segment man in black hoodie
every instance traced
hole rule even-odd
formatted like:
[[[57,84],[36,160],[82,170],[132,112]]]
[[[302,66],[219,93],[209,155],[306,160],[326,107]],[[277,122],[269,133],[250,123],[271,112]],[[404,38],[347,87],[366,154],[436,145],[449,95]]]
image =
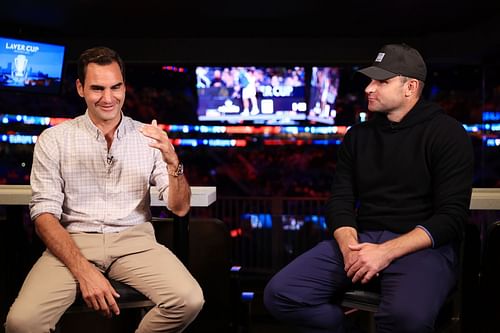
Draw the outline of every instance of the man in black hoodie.
[[[265,288],[264,301],[267,308],[277,318],[297,326],[303,332],[344,332],[343,313],[338,301],[344,292],[354,284],[378,280],[381,292],[381,302],[376,317],[377,332],[433,332],[436,317],[447,296],[456,284],[458,260],[457,253],[467,217],[472,187],[473,169],[473,156],[471,142],[461,124],[444,113],[439,106],[423,101],[421,96],[427,72],[425,63],[418,51],[405,44],[389,44],[381,49],[372,65],[359,71],[371,79],[365,90],[368,101],[368,110],[375,113],[372,120],[353,126],[346,134],[339,150],[337,166],[331,195],[326,208],[326,217],[332,229],[334,240],[325,241],[297,258],[274,276]]]

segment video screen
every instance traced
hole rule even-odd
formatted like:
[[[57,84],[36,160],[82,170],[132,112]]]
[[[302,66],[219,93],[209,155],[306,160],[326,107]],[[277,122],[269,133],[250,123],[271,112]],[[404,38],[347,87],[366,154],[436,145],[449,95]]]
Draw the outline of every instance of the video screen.
[[[335,124],[335,120],[337,113],[335,106],[338,94],[339,84],[339,73],[340,71],[338,67],[312,67],[310,89],[309,105],[307,118],[309,121],[332,125]]]
[[[230,124],[238,124],[243,123],[275,125],[297,124],[299,121],[306,120],[307,106],[305,95],[305,72],[304,67],[255,67],[251,66],[211,67],[204,67],[198,66],[196,70],[196,85],[198,96],[198,106],[197,110],[198,120],[202,122],[226,122]]]
[[[37,42],[0,37],[0,89],[30,92],[56,94],[60,91],[64,60],[65,50],[65,46]]]

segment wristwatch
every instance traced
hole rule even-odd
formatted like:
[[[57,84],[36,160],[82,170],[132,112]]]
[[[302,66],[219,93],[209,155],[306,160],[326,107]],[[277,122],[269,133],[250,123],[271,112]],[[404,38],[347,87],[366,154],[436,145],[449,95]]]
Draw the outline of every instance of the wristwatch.
[[[168,166],[167,168],[168,174],[174,177],[178,177],[184,174],[184,172],[183,163],[181,162],[180,161],[175,171],[171,172],[168,171]]]

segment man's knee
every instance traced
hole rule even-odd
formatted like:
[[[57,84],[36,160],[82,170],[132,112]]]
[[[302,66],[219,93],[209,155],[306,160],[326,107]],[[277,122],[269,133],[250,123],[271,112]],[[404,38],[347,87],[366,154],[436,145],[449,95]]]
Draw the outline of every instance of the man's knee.
[[[143,319],[135,332],[177,331],[181,331],[194,320],[203,307],[204,301],[203,294],[200,287],[196,284],[193,288],[181,288],[177,290],[175,295],[171,295],[160,301],[156,307],[153,307]]]
[[[278,298],[277,296],[279,293],[279,289],[275,283],[274,284],[274,279],[271,279],[266,286],[264,290],[263,299],[264,304],[267,309],[271,312],[277,307],[277,303]]]
[[[184,295],[183,297],[185,301],[184,304],[186,316],[191,317],[195,317],[201,310],[204,304],[204,298],[203,293],[201,287],[197,286],[197,288],[193,288],[193,291],[190,292]]]
[[[284,314],[297,307],[298,305],[290,299],[283,294],[286,292],[282,287],[282,284],[278,281],[279,279],[274,278],[269,281],[264,290],[263,299],[264,304],[267,310],[276,317],[281,318]]]
[[[430,313],[426,312],[421,309],[416,310],[414,309],[407,309],[399,307],[400,308],[394,308],[389,311],[384,313],[377,316],[377,327],[382,332],[414,333],[422,333],[433,332],[435,316]]]
[[[5,327],[5,332],[8,333],[26,332],[30,329],[26,325],[28,321],[26,317],[20,314],[15,313],[11,310],[8,314],[6,318]]]
[[[171,309],[177,309],[181,315],[183,317],[189,320],[195,317],[201,310],[204,304],[204,298],[202,290],[200,286],[196,284],[189,288],[184,288],[176,290],[176,295],[174,303],[175,303]]]
[[[29,311],[29,309],[20,310],[13,306],[6,317],[5,328],[5,333],[13,333],[36,332],[40,332],[49,331],[49,328],[44,326],[43,320],[33,311]]]

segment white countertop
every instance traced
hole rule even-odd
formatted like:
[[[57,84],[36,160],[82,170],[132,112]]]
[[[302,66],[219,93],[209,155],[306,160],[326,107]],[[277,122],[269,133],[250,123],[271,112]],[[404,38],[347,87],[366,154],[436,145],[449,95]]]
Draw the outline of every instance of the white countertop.
[[[475,210],[500,210],[500,188],[474,188],[473,191],[470,205],[470,209]],[[27,205],[31,196],[31,189],[30,185],[0,185],[0,205]],[[216,187],[204,186],[192,186],[191,207],[206,207],[216,201]],[[151,206],[164,206],[164,203],[158,200],[158,195],[155,187],[151,188]]]
[[[500,210],[500,188],[474,188],[472,194],[471,202],[470,207],[471,210]]]
[[[31,196],[31,185],[0,185],[0,205],[26,205],[29,203]],[[216,201],[216,187],[208,186],[192,186],[191,189],[192,194],[191,197],[191,207],[206,207]],[[164,202],[158,200],[158,193],[155,187],[152,187],[150,192],[151,196],[151,206],[165,206]]]

